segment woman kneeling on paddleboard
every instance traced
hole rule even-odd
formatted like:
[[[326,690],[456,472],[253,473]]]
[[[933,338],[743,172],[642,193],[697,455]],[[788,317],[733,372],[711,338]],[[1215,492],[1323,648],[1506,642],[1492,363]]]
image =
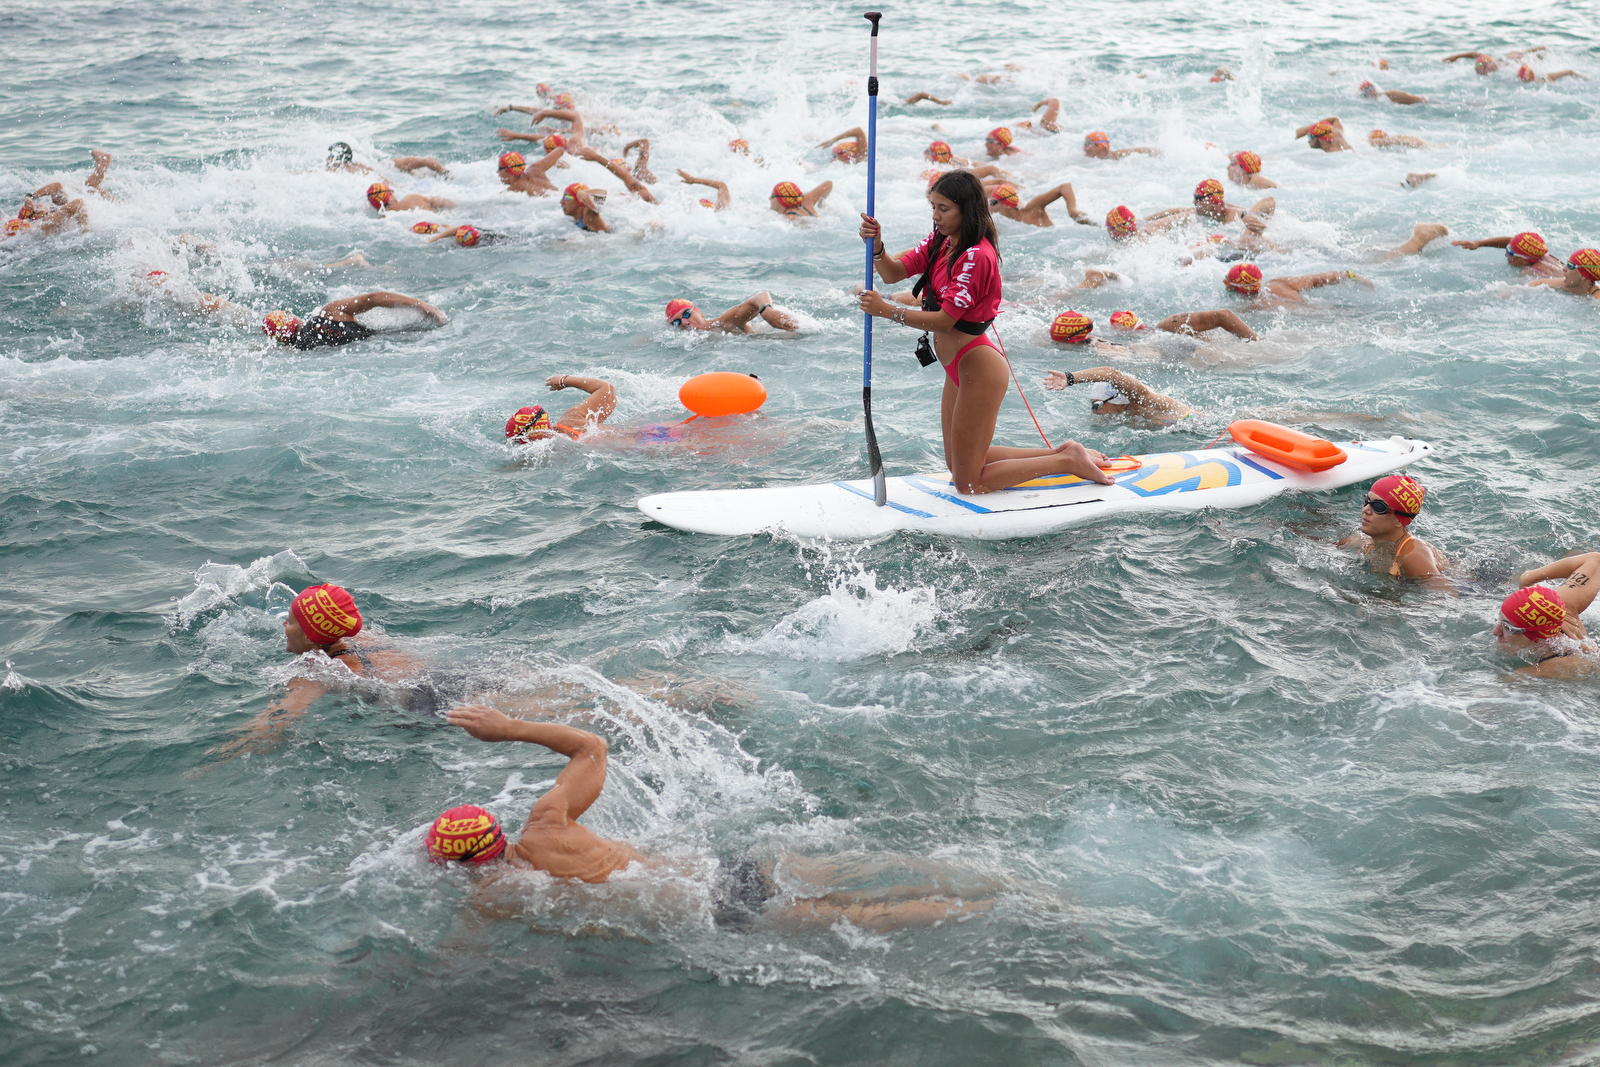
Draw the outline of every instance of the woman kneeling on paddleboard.
[[[992,492],[1047,475],[1071,473],[1104,485],[1113,481],[1099,466],[1108,458],[1071,440],[1054,449],[1029,449],[995,446],[992,441],[1000,406],[1008,387],[1008,366],[1003,354],[986,336],[1001,302],[997,232],[988,210],[985,190],[973,174],[957,169],[938,178],[927,193],[935,229],[915,248],[892,257],[886,253],[877,219],[862,214],[861,239],[872,242],[875,270],[885,283],[900,282],[914,273],[922,273],[923,310],[915,311],[886,300],[874,289],[861,293],[860,306],[866,313],[934,334],[934,349],[946,373],[941,416],[946,463],[958,493],[974,494]]]

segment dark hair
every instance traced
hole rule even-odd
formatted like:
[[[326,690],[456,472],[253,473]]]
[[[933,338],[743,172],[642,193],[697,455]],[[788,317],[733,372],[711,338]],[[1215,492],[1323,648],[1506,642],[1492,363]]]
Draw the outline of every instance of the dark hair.
[[[328,149],[330,161],[336,161],[340,163],[347,163],[353,160],[353,151],[350,145],[342,141],[331,144]]]
[[[928,190],[949,199],[962,213],[961,229],[951,243],[948,262],[953,263],[970,248],[987,238],[995,249],[997,262],[999,258],[998,233],[988,208],[988,195],[977,178],[967,170],[958,169],[945,173]]]

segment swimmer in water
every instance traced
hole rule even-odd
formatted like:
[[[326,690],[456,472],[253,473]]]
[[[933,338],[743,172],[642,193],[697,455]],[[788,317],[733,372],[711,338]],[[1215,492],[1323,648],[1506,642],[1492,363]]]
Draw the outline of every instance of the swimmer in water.
[[[1225,288],[1231,292],[1253,298],[1253,306],[1257,308],[1292,305],[1304,302],[1303,290],[1350,282],[1374,289],[1374,283],[1353,271],[1329,271],[1306,275],[1264,279],[1261,269],[1253,263],[1239,263],[1230,268],[1224,280]]]
[[[1559,277],[1565,274],[1564,262],[1549,253],[1546,242],[1539,233],[1528,231],[1505,237],[1494,237],[1477,240],[1454,240],[1451,245],[1469,250],[1487,247],[1503,249],[1507,267],[1544,277]]]
[[[573,219],[580,230],[587,232],[609,232],[609,227],[597,211],[606,198],[605,190],[593,189],[582,183],[571,183],[564,189],[560,205],[563,214]]]
[[[529,196],[542,196],[557,189],[548,176],[548,171],[559,164],[566,151],[565,142],[561,135],[550,135],[542,141],[547,153],[531,166],[521,152],[512,151],[503,152],[497,160],[497,175],[502,184],[510,191],[523,193]]]
[[[546,381],[550,391],[557,392],[570,387],[579,389],[589,394],[585,400],[569,408],[553,421],[542,406],[534,405],[521,408],[508,419],[504,433],[510,443],[519,444],[552,438],[559,434],[575,441],[589,430],[597,428],[616,410],[617,398],[614,386],[607,380],[568,374],[550,376]]]
[[[1092,218],[1078,209],[1074,191],[1071,183],[1064,183],[1031,198],[1026,204],[1022,204],[1016,186],[1009,183],[1001,183],[989,189],[989,206],[992,212],[1017,222],[1039,227],[1050,227],[1054,225],[1046,210],[1048,205],[1057,200],[1063,201],[1070,216],[1078,223],[1084,225],[1093,225]]]
[[[884,282],[893,284],[920,272],[925,277],[915,288],[924,301],[919,311],[888,301],[876,289],[861,292],[858,303],[864,312],[933,334],[935,352],[946,373],[941,402],[941,423],[946,463],[958,494],[990,493],[1048,474],[1075,474],[1102,485],[1113,481],[1099,466],[1110,462],[1106,456],[1070,440],[1054,450],[995,446],[993,439],[1001,404],[1009,388],[1007,361],[988,335],[1002,299],[997,230],[987,209],[987,195],[977,178],[962,170],[943,175],[926,194],[935,228],[918,246],[896,255],[887,254],[878,220],[864,214],[858,235],[871,245],[873,267]]]
[[[54,236],[71,225],[86,231],[89,227],[86,208],[83,199],[72,200],[60,207],[49,210],[41,210],[30,197],[25,201],[17,217],[4,221],[3,237],[10,238],[26,233],[40,237]]]
[[[1600,250],[1586,248],[1574,251],[1565,263],[1565,270],[1562,278],[1550,278],[1529,282],[1529,286],[1543,286],[1562,290],[1581,296],[1600,299],[1600,264]]]
[[[488,706],[468,704],[451,709],[447,720],[479,740],[491,743],[523,742],[548,748],[569,760],[549,791],[536,800],[517,839],[511,840],[491,812],[466,804],[441,814],[429,829],[423,845],[433,863],[459,862],[491,874],[507,869],[538,870],[556,878],[591,884],[605,883],[611,875],[637,863],[644,870],[683,863],[646,856],[627,844],[599,837],[577,821],[600,797],[606,781],[609,745],[598,735],[566,725],[513,719]],[[991,883],[980,900],[944,895],[912,897],[903,886],[875,895],[838,891],[772,903],[782,892],[775,879],[789,873],[814,884],[832,872],[828,863],[790,855],[776,863],[761,863],[748,856],[720,856],[712,890],[714,920],[719,928],[743,932],[761,921],[800,922],[826,927],[845,921],[867,930],[886,930],[930,925],[990,910],[997,887]],[[479,891],[479,902],[494,914],[516,914],[510,898],[518,891],[517,882],[487,883]]]
[[[441,197],[431,197],[416,192],[401,198],[397,198],[391,185],[387,181],[381,180],[369,186],[366,192],[368,203],[381,214],[388,212],[416,210],[445,210],[454,206],[452,201]]]
[[[503,128],[496,130],[502,141],[519,140],[542,140],[551,132],[562,132],[570,151],[575,152],[585,146],[586,129],[582,116],[574,107],[534,108],[517,105],[508,105],[496,109],[492,114],[497,116],[507,111],[517,111],[531,114],[531,123],[535,125],[546,118],[567,122],[570,128],[565,131],[553,131],[549,129],[522,134]]]
[[[41,216],[48,213],[49,209],[43,208],[33,202],[49,199],[56,208],[67,205],[70,199],[62,183],[57,181],[41,187],[26,195],[23,208],[19,210],[18,217],[25,219],[31,217],[23,213],[32,207],[35,214]],[[101,187],[112,159],[109,152],[97,148],[90,151],[94,166],[90,174],[83,179],[83,186],[109,201],[117,199]]]
[[[377,332],[359,322],[355,316],[379,308],[416,308],[442,326],[449,321],[442,311],[425,301],[398,293],[380,291],[329,301],[304,321],[285,310],[270,311],[261,321],[261,331],[279,344],[302,350],[343,345],[369,338]],[[214,294],[200,293],[199,310],[228,317],[237,324],[254,317],[253,313]]]
[[[1060,131],[1059,121],[1060,105],[1059,98],[1049,97],[1038,102],[1030,109],[1030,113],[1037,113],[1041,107],[1046,108],[1045,113],[1038,123],[1037,127],[1051,133],[1056,133]]]
[[[1231,158],[1227,170],[1227,178],[1235,183],[1258,189],[1277,188],[1279,184],[1261,175],[1262,161],[1256,153],[1247,151],[1236,152]]]
[[[1010,129],[1002,126],[991,130],[985,137],[984,145],[986,154],[991,158],[1000,158],[1010,155],[1023,154],[1021,149],[1014,147],[1013,143],[1014,137]]]
[[[1226,309],[1174,313],[1155,324],[1155,330],[1190,337],[1195,337],[1218,328],[1248,342],[1258,340],[1258,336],[1234,311]],[[1133,332],[1146,330],[1144,322],[1131,309],[1112,313],[1109,320],[1111,326],[1122,331]],[[1051,336],[1053,341],[1070,341],[1078,335],[1072,324],[1062,324],[1062,315],[1058,316],[1052,326]],[[1127,347],[1094,337],[1095,344],[1110,349],[1122,349]],[[1093,328],[1083,331],[1085,341]],[[1063,315],[1077,315],[1074,311]]]
[[[1452,63],[1462,59],[1474,59],[1474,71],[1482,77],[1499,70],[1499,62],[1490,53],[1479,51],[1465,51],[1446,56],[1441,62]],[[1547,50],[1542,46],[1536,46],[1527,50],[1508,52],[1504,58],[1504,62],[1513,62],[1538,54],[1542,55]]]
[[[1134,154],[1141,154],[1151,156],[1159,156],[1163,154],[1159,149],[1148,147],[1134,147],[1112,150],[1108,135],[1102,131],[1093,131],[1085,135],[1083,150],[1086,157],[1097,159],[1121,159]]]
[[[680,168],[677,172],[684,184],[703,185],[713,188],[717,193],[717,200],[712,205],[715,211],[723,211],[728,209],[731,204],[731,197],[727,184],[719,180],[693,177]]]
[[[1380,129],[1374,129],[1369,132],[1368,139],[1369,144],[1376,148],[1429,148],[1441,146],[1410,135],[1388,133]],[[1419,183],[1414,176],[1408,176],[1408,184],[1414,187]]]
[[[326,170],[347,173],[377,173],[374,168],[353,162],[353,150],[349,144],[341,141],[330,144],[325,165]],[[419,170],[427,170],[444,177],[450,176],[447,167],[433,157],[402,156],[389,158],[387,162],[395,169],[405,173],[412,174]]]
[[[905,105],[912,105],[925,100],[935,103],[942,106],[950,106],[953,101],[940,98],[926,91],[920,91],[903,100]]]
[[[582,146],[574,150],[576,157],[602,166],[623,183],[627,190],[646,202],[654,204],[658,202],[646,185],[630,173],[625,158],[609,159],[593,147]]]
[[[1595,661],[1588,656],[1598,650],[1587,641],[1575,648],[1550,644],[1561,636],[1583,641],[1586,633],[1579,617],[1593,601],[1600,588],[1600,552],[1577,553],[1543,567],[1523,573],[1519,578],[1519,589],[1503,599],[1493,632],[1501,649],[1516,656],[1531,652],[1539,657],[1532,664],[1518,669],[1518,673],[1550,678],[1570,678],[1595,673]]]
[[[1203,219],[1210,222],[1231,223],[1252,216],[1262,220],[1269,217],[1275,213],[1275,198],[1268,196],[1259,200],[1249,208],[1225,203],[1225,191],[1219,180],[1206,178],[1198,184],[1193,194],[1193,207],[1166,209],[1148,216],[1146,223],[1166,218],[1185,219]]]
[[[681,329],[707,330],[739,334],[755,333],[752,323],[757,318],[778,329],[791,332],[799,330],[799,322],[790,314],[775,307],[767,291],[762,291],[713,318],[707,318],[693,303],[681,298],[670,301],[666,308],[667,320]]]
[[[1078,384],[1092,384],[1096,387],[1090,391],[1090,406],[1093,415],[1125,417],[1152,427],[1163,428],[1194,415],[1194,408],[1154,390],[1130,375],[1110,367],[1097,367],[1065,372],[1052,370],[1046,373],[1044,384],[1047,389],[1059,391]],[[1064,343],[1084,343],[1066,339]],[[1052,336],[1057,331],[1053,325]]]
[[[428,242],[432,243],[444,240],[451,240],[463,247],[476,247],[502,243],[514,239],[506,235],[465,224],[446,228],[436,223],[420,223],[412,226],[413,232],[429,234]]]
[[[833,146],[832,154],[834,159],[840,162],[851,164],[863,162],[867,157],[867,137],[862,128],[858,126],[816,145],[817,148],[827,148]],[[847,139],[847,143],[837,144]]]
[[[775,185],[769,195],[769,209],[792,221],[797,221],[817,216],[816,208],[832,191],[833,183],[827,180],[804,194],[796,183],[785,181]]]
[[[1552,83],[1567,77],[1576,77],[1582,80],[1587,80],[1584,76],[1571,69],[1539,75],[1531,66],[1524,64],[1519,67],[1517,74],[1519,82],[1524,83],[1541,82]]]
[[[954,156],[950,145],[943,141],[933,141],[924,151],[924,159],[941,166],[951,166],[969,171],[980,179],[1008,180],[1009,176],[995,164],[984,164]],[[929,171],[923,173],[931,182],[937,179],[945,171]]]
[[[1332,117],[1297,128],[1294,138],[1307,137],[1309,148],[1329,153],[1354,150],[1347,140],[1340,118]]]
[[[1398,90],[1380,90],[1370,81],[1363,81],[1357,89],[1362,97],[1369,99],[1377,99],[1380,95],[1399,105],[1414,105],[1428,103],[1427,97]]]
[[[1141,226],[1133,211],[1125,205],[1118,205],[1107,213],[1105,224],[1108,233],[1114,242],[1144,241],[1153,235],[1165,232],[1182,217],[1176,214],[1169,214],[1162,218],[1150,218]],[[1173,209],[1178,212],[1184,209]]]
[[[1420,512],[1427,490],[1411,476],[1400,474],[1379,478],[1367,492],[1361,512],[1360,531],[1339,540],[1338,547],[1356,549],[1376,567],[1385,567],[1390,576],[1415,579],[1435,590],[1455,594],[1455,589],[1444,573],[1449,563],[1439,550],[1410,534],[1409,526]]]

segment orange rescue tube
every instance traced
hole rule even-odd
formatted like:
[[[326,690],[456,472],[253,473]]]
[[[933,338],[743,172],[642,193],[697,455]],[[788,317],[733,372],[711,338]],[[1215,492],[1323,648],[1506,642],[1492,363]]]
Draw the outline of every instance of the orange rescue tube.
[[[1287,466],[1310,472],[1325,471],[1346,461],[1348,454],[1331,442],[1276,424],[1259,420],[1237,420],[1230,424],[1229,431],[1235,441],[1252,452]]]
[[[761,407],[767,398],[767,391],[754,375],[732,372],[709,372],[689,379],[679,390],[680,403],[698,416],[713,417],[749,413]]]

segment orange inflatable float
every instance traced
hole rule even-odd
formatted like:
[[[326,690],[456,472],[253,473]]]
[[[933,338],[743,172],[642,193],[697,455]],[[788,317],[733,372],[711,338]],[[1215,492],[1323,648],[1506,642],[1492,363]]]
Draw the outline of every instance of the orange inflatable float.
[[[697,416],[713,417],[749,413],[761,407],[767,398],[766,389],[754,375],[732,372],[709,372],[689,379],[679,390],[680,402]]]
[[[1229,431],[1234,441],[1254,453],[1284,465],[1308,472],[1325,471],[1346,461],[1348,454],[1331,442],[1276,424],[1259,420],[1238,420],[1230,424]]]

